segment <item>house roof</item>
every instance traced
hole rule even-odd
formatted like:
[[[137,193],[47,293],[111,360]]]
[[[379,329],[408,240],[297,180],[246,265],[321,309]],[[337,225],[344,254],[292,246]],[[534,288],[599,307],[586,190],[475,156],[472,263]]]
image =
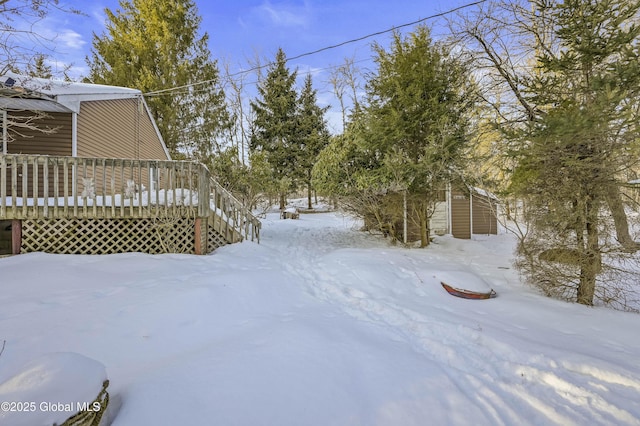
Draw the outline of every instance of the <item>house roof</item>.
[[[5,97],[0,96],[0,109],[7,109],[32,111],[55,112],[59,112],[68,113],[72,112],[70,109],[63,105],[52,100],[40,99]]]
[[[11,104],[15,108],[14,102],[20,102],[19,100],[31,100],[38,99],[59,104],[73,112],[79,112],[81,101],[108,100],[134,98],[143,95],[140,90],[115,86],[102,85],[85,83],[69,82],[37,78],[20,75],[13,73],[7,73],[0,77],[0,82],[4,93],[8,88],[13,92],[13,96],[2,96],[5,105]],[[42,107],[51,105],[42,103]],[[54,111],[50,109],[46,111]]]

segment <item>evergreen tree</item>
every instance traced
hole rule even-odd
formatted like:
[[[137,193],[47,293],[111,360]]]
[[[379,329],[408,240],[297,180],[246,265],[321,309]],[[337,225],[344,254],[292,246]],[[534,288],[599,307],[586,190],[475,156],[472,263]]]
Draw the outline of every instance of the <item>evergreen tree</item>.
[[[278,182],[279,192],[279,203],[282,210],[285,206],[287,193],[296,188],[298,173],[298,162],[300,147],[300,140],[298,118],[298,98],[295,86],[297,71],[290,72],[286,66],[286,57],[282,49],[279,49],[274,62],[270,65],[266,77],[258,86],[259,98],[250,103],[255,115],[250,143],[250,151],[255,152],[263,152],[272,169],[274,179]]]
[[[32,61],[28,63],[26,68],[23,73],[28,76],[33,77],[47,79],[52,79],[53,75],[51,66],[46,64],[46,56],[43,54],[37,54]]]
[[[516,153],[519,165],[514,176],[513,190],[528,201],[532,223],[530,232],[520,248],[525,260],[522,264],[535,280],[546,283],[545,290],[550,294],[575,297],[578,303],[593,305],[596,294],[597,277],[603,270],[603,253],[611,253],[609,221],[601,212],[608,208],[612,215],[621,214],[614,223],[619,227],[626,218],[620,200],[618,180],[623,172],[636,165],[639,135],[637,121],[638,95],[640,84],[639,50],[640,28],[636,22],[640,7],[640,2],[624,0],[566,0],[562,2],[536,2],[535,14],[544,15],[548,21],[545,29],[556,40],[553,48],[538,49],[539,73],[526,82],[531,104],[537,105],[536,118],[514,134],[520,142]],[[624,246],[629,247],[629,241],[620,241]]]
[[[625,309],[628,301],[639,294],[633,288],[637,278],[637,251],[639,246],[631,237],[625,209],[623,187],[628,179],[637,177],[640,142],[638,123],[638,92],[640,88],[639,55],[640,29],[637,18],[640,12],[640,2],[636,0],[567,0],[563,1],[496,0],[468,15],[451,26],[465,49],[477,47],[472,53],[476,65],[484,70],[487,91],[483,97],[495,112],[495,127],[503,132],[503,168],[511,179],[511,194],[522,201],[525,223],[515,222],[516,234],[520,236],[519,265],[531,283],[549,295],[590,305],[598,301]]]
[[[339,162],[332,161],[331,157],[323,155],[320,164],[332,164],[341,168],[328,174],[349,175],[355,191],[369,200],[377,189],[378,193],[401,192],[409,198],[413,207],[411,216],[421,229],[421,247],[429,244],[428,224],[437,200],[437,194],[462,170],[465,148],[470,138],[468,114],[474,102],[474,90],[466,68],[443,47],[432,42],[428,28],[420,25],[416,31],[405,38],[395,32],[389,52],[379,45],[374,45],[378,69],[367,85],[367,104],[361,111],[355,111],[355,119],[343,138],[334,140],[330,149],[337,159],[350,154],[347,170],[340,163],[345,164],[345,157]],[[318,169],[316,176],[324,174]],[[399,214],[401,220],[403,213],[401,207]],[[391,227],[397,217],[390,220]]]
[[[320,152],[325,148],[329,141],[329,134],[324,116],[329,107],[322,108],[317,105],[317,91],[313,89],[311,76],[307,75],[299,100],[299,124],[300,148],[298,165],[307,189],[308,208],[312,209],[312,171],[315,163]]]
[[[119,0],[119,8],[115,12],[105,8],[108,20],[106,33],[99,36],[94,34],[92,57],[87,59],[90,70],[87,80],[94,83],[114,85],[136,88],[151,95],[147,97],[148,104],[160,131],[172,155],[179,157],[191,157],[207,163],[216,147],[216,142],[230,125],[224,101],[224,94],[219,85],[219,72],[207,46],[208,34],[199,35],[200,18],[193,0]]]

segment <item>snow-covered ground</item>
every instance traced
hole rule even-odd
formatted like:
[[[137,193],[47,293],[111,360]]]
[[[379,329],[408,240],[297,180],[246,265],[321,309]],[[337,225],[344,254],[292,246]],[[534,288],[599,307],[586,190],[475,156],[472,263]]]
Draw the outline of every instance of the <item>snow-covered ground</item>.
[[[7,341],[0,359],[0,397],[8,399],[16,383],[6,381],[35,359],[52,359],[46,353],[71,352],[93,359],[106,367],[111,397],[109,418],[113,425],[432,425],[640,425],[640,315],[549,300],[522,284],[511,264],[513,241],[509,235],[477,236],[471,242],[441,236],[429,249],[405,249],[356,230],[355,222],[336,213],[302,214],[299,220],[280,220],[277,214],[266,215],[260,245],[248,242],[224,247],[208,256],[130,254],[99,256],[30,254],[0,259],[0,341]],[[471,272],[498,292],[497,299],[469,300],[452,297],[441,288],[438,277],[462,277]],[[48,395],[50,403],[59,396]]]

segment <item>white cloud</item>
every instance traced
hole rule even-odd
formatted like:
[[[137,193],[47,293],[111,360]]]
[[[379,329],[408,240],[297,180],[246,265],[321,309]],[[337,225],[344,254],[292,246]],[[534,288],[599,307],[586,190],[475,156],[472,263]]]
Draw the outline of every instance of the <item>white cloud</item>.
[[[259,15],[262,19],[266,18],[272,24],[279,27],[306,27],[309,22],[309,9],[306,4],[302,6],[293,5],[282,3],[275,4],[267,0],[263,4],[256,8],[255,8],[253,13]]]
[[[87,44],[82,35],[70,29],[62,29],[60,33],[58,33],[55,39],[58,43],[63,45],[65,47],[72,49],[82,49],[85,44]]]

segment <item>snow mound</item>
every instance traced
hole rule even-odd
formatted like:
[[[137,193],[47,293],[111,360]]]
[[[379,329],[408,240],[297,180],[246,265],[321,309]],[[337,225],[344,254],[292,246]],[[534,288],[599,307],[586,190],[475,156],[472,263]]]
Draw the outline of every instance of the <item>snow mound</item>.
[[[64,352],[46,354],[26,364],[14,375],[0,384],[0,399],[2,406],[0,413],[0,425],[23,426],[62,424],[67,419],[83,409],[97,409],[101,407],[92,407],[91,403],[97,397],[107,376],[105,367],[101,363],[76,353]]]

